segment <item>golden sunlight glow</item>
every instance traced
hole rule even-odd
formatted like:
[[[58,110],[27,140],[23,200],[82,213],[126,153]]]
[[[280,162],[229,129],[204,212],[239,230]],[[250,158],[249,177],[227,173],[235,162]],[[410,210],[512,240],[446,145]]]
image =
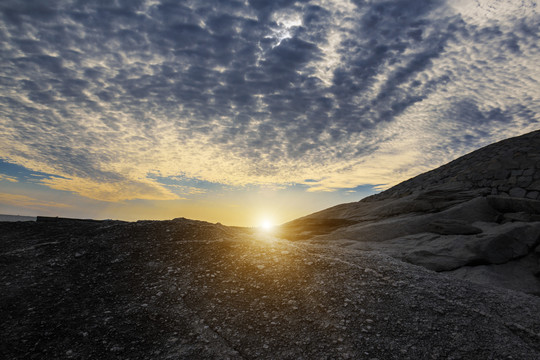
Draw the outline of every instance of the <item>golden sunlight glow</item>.
[[[269,231],[273,229],[274,225],[271,220],[267,219],[263,219],[261,222],[259,227],[263,230],[265,231]]]

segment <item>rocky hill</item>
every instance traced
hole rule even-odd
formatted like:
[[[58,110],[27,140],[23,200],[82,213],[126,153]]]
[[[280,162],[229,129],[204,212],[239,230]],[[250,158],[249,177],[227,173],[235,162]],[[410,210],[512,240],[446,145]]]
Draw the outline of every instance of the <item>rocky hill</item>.
[[[292,239],[300,239],[320,243],[331,243],[356,249],[382,252],[395,258],[453,276],[483,284],[504,287],[533,294],[540,295],[540,175],[540,130],[492,144],[462,157],[436,169],[406,181],[388,190],[354,203],[342,204],[285,224],[281,237]]]
[[[190,220],[124,222],[39,218],[37,222],[0,222],[0,359],[416,359],[536,359],[540,358],[540,298],[519,292],[482,286],[450,278],[376,252],[283,240],[247,229],[233,228]]]
[[[120,222],[37,217],[37,221],[0,223],[0,359],[431,359],[540,359],[540,301],[538,279],[540,224],[540,202],[537,197],[540,163],[539,131],[527,135],[499,142],[360,202],[340,205],[291,222],[272,234],[190,220]]]
[[[395,186],[388,190],[362,200],[363,201],[375,201],[390,198],[398,198],[430,188],[442,185],[446,185],[464,190],[476,191],[483,195],[487,194],[540,200],[540,130],[517,137],[511,138],[492,144],[466,155],[438,168],[415,177]]]

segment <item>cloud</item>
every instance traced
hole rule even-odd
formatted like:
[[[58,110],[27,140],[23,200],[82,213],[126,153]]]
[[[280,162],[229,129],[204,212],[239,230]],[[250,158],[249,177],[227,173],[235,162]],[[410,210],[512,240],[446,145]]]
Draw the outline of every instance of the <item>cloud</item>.
[[[0,74],[1,157],[30,169],[58,176],[40,181],[45,185],[100,200],[115,201],[134,199],[178,199],[174,189],[147,176],[157,170],[162,177],[180,176],[233,186],[256,185],[284,186],[312,178],[311,190],[330,190],[372,183],[384,188],[490,142],[538,128],[540,107],[538,55],[539,17],[533,1],[465,2],[399,0],[374,2],[334,0],[304,1],[250,1],[246,2],[152,1],[66,1],[56,3],[5,1],[0,4],[0,34],[2,38]]]
[[[206,193],[208,191],[205,189],[194,187],[186,186],[171,184],[166,186],[168,187],[175,190],[176,192],[187,195],[202,194]]]
[[[181,199],[178,195],[152,181],[144,180],[135,181],[137,180],[112,182],[94,181],[83,178],[69,178],[71,179],[53,177],[42,179],[38,182],[41,184],[57,190],[71,191],[86,197],[102,201],[114,202],[137,199],[150,200],[176,200]]]
[[[3,174],[0,174],[0,181],[6,181],[15,183],[18,182],[18,179],[15,177]]]
[[[40,209],[53,207],[56,208],[68,208],[72,206],[66,204],[50,201],[45,201],[36,199],[28,196],[15,194],[4,193],[0,193],[0,203],[13,206],[24,207],[32,209]]]

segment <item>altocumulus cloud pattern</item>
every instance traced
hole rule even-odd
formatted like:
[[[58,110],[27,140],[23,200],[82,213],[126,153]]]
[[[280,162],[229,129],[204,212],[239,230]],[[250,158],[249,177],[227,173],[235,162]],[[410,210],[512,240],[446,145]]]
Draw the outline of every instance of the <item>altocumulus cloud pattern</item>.
[[[52,176],[41,180],[42,184],[100,200],[153,199],[174,199],[180,196],[156,180],[156,176],[190,178],[234,186],[304,184],[317,191],[371,184],[386,187],[480,146],[538,128],[540,105],[539,37],[540,21],[536,1],[448,1],[428,0],[362,1],[327,0],[311,1],[273,0],[221,1],[33,1],[7,0],[0,2],[0,112],[0,154],[3,159]]]

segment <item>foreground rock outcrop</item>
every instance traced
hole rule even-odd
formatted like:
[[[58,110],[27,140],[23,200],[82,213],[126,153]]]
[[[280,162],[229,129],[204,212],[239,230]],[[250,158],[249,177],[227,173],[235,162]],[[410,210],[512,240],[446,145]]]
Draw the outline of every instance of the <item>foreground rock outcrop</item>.
[[[356,249],[382,252],[398,259],[457,277],[484,284],[509,288],[533,294],[540,295],[540,186],[540,130],[519,137],[508,139],[473,152],[432,171],[420,175],[379,194],[366,198],[359,202],[339,205],[285,224],[281,235],[285,238],[307,240],[311,242],[338,244]]]
[[[519,292],[482,286],[447,277],[377,252],[358,251],[352,248],[282,240],[268,234],[183,219],[159,222],[145,221],[133,223],[40,218],[37,222],[0,223],[0,359],[380,359],[539,359],[540,352],[540,298]]]

